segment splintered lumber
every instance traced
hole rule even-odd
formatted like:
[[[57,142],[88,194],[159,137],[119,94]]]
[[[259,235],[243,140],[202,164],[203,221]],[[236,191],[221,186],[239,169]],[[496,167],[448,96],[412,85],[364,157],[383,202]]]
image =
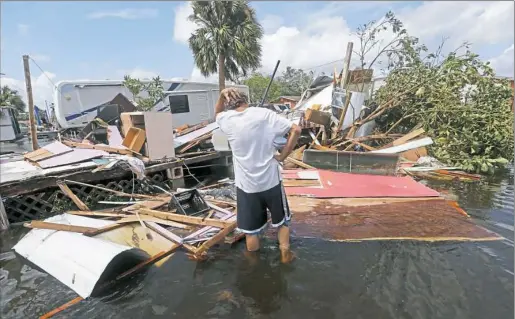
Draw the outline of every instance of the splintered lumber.
[[[125,226],[125,224],[116,223],[114,224],[108,225],[100,228],[96,228],[94,229],[83,233],[83,235],[90,237],[91,237],[119,228]]]
[[[71,232],[84,233],[96,231],[98,230],[97,228],[81,226],[68,225],[64,224],[55,223],[40,221],[32,221],[29,223],[24,223],[24,227],[36,229],[44,229],[60,231],[66,231]]]
[[[108,192],[110,192],[122,197],[142,198],[149,199],[153,199],[157,201],[159,201],[159,199],[155,196],[140,194],[130,194],[123,192],[110,189],[98,186],[80,182],[76,181],[66,180],[63,181],[66,183],[71,184],[75,184],[89,187],[101,190]]]
[[[156,209],[170,202],[171,198],[171,197],[168,196],[162,197],[157,196],[159,197],[155,197],[155,200],[151,200],[143,201],[139,202],[128,207],[122,209],[122,211],[127,212],[131,212],[140,208]]]
[[[103,217],[120,217],[120,218],[124,217],[133,216],[131,215],[116,213],[100,212],[92,211],[67,211],[66,213],[74,215],[84,216]]]
[[[162,219],[146,215],[140,215],[139,218],[140,219],[145,222],[153,222],[159,224],[165,225],[181,229],[191,229],[191,227],[177,222]],[[137,222],[139,221],[137,217],[135,216],[129,216],[115,222],[120,223],[126,223]]]
[[[315,168],[311,166],[295,159],[290,156],[287,159],[286,157],[286,161],[290,162],[296,165],[306,169],[313,169]]]
[[[294,150],[290,155],[290,157],[297,160],[302,160],[303,152],[306,148],[306,145],[304,145]]]
[[[305,119],[310,122],[313,123],[321,125],[325,127],[330,125],[331,121],[331,114],[328,112],[324,112],[310,108],[305,111]]]
[[[422,128],[415,130],[397,139],[392,142],[392,146],[396,146],[401,145],[419,136],[424,133],[425,133],[425,130]]]
[[[183,239],[179,236],[161,226],[156,223],[148,221],[145,221],[146,226],[151,229],[157,233],[161,235],[167,239],[175,243],[181,244],[183,243]]]
[[[87,205],[78,198],[66,184],[60,183],[58,182],[57,184],[58,186],[65,195],[71,199],[80,210],[84,211],[88,211],[90,210]]]
[[[207,202],[218,204],[225,205],[233,207],[236,207],[236,203],[235,202],[231,202],[219,200],[213,199],[206,199]]]
[[[219,242],[225,239],[226,236],[230,233],[235,230],[237,226],[237,222],[235,221],[230,223],[230,225],[226,227],[217,234],[210,239],[203,243],[197,250],[195,254],[199,255],[206,251],[213,246]]]
[[[131,155],[135,154],[140,155],[142,155],[129,149],[125,149],[110,147],[112,146],[102,145],[95,145],[84,143],[80,143],[67,140],[64,140],[63,143],[64,144],[68,146],[77,148],[86,149],[93,149],[100,150],[111,153],[115,153],[123,155]]]
[[[163,219],[179,222],[190,224],[205,226],[212,226],[220,228],[224,228],[230,225],[230,222],[214,219],[207,219],[207,218],[203,220],[201,217],[197,217],[181,215],[172,213],[164,212],[143,208],[139,209],[140,213],[152,216]]]

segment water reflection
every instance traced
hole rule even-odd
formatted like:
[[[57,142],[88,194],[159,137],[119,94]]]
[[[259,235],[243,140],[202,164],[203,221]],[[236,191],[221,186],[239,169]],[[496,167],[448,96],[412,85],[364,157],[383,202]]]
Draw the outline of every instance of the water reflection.
[[[269,314],[279,310],[284,302],[288,301],[288,285],[284,273],[293,266],[279,263],[279,254],[275,254],[275,251],[263,251],[256,253],[249,253],[245,252],[245,258],[241,258],[240,262],[236,267],[235,286],[245,301],[246,306],[255,309],[249,309],[249,311],[259,314]]]

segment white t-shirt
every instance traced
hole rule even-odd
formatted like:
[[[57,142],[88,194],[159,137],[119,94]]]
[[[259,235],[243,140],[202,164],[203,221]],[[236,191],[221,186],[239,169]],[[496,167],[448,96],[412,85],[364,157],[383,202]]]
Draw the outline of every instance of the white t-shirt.
[[[273,143],[274,139],[280,136],[284,136],[291,128],[293,123],[285,118],[268,109],[257,107],[249,107],[241,112],[231,110],[222,112],[217,115],[216,121],[223,133],[227,135],[228,140],[232,150],[236,186],[247,193],[253,193],[265,191],[274,187],[280,182],[279,164],[274,157],[276,150]]]

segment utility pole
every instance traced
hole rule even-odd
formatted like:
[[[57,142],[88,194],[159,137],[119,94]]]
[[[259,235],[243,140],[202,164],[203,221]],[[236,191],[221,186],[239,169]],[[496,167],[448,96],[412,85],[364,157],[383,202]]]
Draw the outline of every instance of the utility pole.
[[[32,151],[36,150],[39,148],[37,140],[37,134],[35,122],[34,107],[32,91],[31,78],[29,64],[29,55],[23,55],[23,59],[25,78],[27,94],[28,106],[29,119],[30,127],[30,133],[32,145]]]
[[[344,65],[343,74],[341,82],[341,86],[342,90],[346,86],[349,79],[348,78],[350,65],[353,47],[353,42],[348,42],[347,47],[346,54],[344,60]]]

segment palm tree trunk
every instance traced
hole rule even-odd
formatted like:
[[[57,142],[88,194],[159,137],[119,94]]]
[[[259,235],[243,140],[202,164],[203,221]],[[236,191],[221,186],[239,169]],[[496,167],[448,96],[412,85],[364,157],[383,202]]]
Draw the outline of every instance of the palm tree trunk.
[[[225,90],[225,57],[223,54],[219,54],[218,60],[218,64],[219,82],[219,89],[220,93],[224,88]]]

